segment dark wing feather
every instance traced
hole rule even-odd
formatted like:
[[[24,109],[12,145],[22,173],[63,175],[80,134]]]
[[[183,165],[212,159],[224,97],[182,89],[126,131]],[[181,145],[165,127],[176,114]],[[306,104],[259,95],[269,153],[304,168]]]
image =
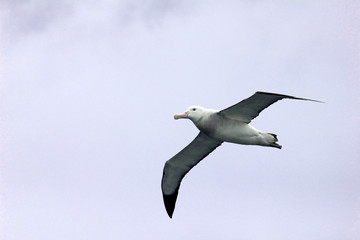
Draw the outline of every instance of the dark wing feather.
[[[163,198],[166,210],[170,218],[171,218],[174,210],[180,184],[184,176],[197,164],[223,142],[209,137],[205,134],[200,132],[194,140],[187,146],[181,151],[165,163],[161,185],[162,188]]]
[[[242,121],[246,123],[250,123],[252,119],[256,118],[260,113],[263,110],[272,104],[282,99],[286,98],[290,99],[305,100],[311,101],[320,102],[320,101],[310,99],[300,98],[292,96],[273,93],[261,92],[256,92],[255,94],[248,98],[230,107],[220,111],[219,114],[223,114],[225,116],[229,118]]]

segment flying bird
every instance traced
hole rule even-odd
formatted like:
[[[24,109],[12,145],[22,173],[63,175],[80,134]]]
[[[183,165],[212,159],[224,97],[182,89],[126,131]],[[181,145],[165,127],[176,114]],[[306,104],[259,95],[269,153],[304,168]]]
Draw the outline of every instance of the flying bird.
[[[194,140],[182,150],[165,163],[161,184],[163,198],[166,210],[170,218],[172,218],[179,189],[182,180],[189,171],[216,148],[225,142],[248,145],[257,145],[281,149],[282,146],[277,143],[278,141],[276,134],[262,132],[248,124],[261,113],[260,112],[272,104],[284,98],[320,102],[320,101],[279,94],[264,92],[257,92],[250,97],[234,105],[220,111],[218,110],[207,109],[199,106],[191,106],[183,113],[174,115],[175,120],[183,118],[191,120],[200,131]]]

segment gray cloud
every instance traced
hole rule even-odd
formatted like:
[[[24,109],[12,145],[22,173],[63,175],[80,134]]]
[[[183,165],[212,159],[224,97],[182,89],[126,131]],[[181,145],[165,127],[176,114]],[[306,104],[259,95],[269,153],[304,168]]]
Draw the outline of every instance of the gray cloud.
[[[118,2],[112,1],[97,3],[93,2],[49,1],[24,0],[12,1],[5,0],[2,7],[3,23],[4,32],[6,32],[8,37],[16,39],[22,36],[26,36],[30,33],[37,33],[45,31],[49,31],[49,28],[57,28],[56,22],[61,22],[72,21],[79,17],[86,17],[89,25],[93,24],[98,25],[104,24],[103,20],[110,21],[112,26],[125,27],[140,22],[150,27],[160,24],[167,15],[185,13],[189,4],[184,1],[120,1]]]
[[[46,30],[52,23],[58,19],[62,18],[66,18],[70,16],[73,12],[72,5],[69,1],[38,1],[34,0],[26,1],[22,1],[5,1],[3,7],[3,15],[4,25],[3,23],[4,31],[10,36],[15,36],[26,35],[32,32],[41,32]]]

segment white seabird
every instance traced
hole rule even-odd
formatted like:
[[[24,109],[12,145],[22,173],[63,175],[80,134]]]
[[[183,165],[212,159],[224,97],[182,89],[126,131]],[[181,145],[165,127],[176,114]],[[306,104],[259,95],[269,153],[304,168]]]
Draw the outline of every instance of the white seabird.
[[[170,219],[172,217],[181,181],[186,174],[188,172],[205,157],[224,142],[228,142],[247,145],[256,145],[279,148],[280,150],[282,146],[277,143],[278,140],[276,135],[271,133],[265,133],[258,130],[250,125],[251,120],[257,117],[261,111],[277,101],[285,98],[320,102],[320,101],[279,94],[263,92],[256,92],[254,95],[230,107],[220,111],[208,109],[198,106],[189,107],[183,114],[174,114],[174,119],[187,118],[191,120],[200,131],[196,138],[187,146],[181,151],[165,163],[161,185],[165,207]]]

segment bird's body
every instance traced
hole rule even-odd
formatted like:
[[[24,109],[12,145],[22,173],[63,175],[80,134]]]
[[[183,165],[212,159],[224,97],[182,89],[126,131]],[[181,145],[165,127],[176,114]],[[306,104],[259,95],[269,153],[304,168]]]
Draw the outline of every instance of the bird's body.
[[[276,134],[262,132],[253,127],[249,124],[251,120],[258,116],[260,112],[273,103],[284,98],[313,101],[320,102],[315,100],[293,97],[293,96],[270,93],[262,92],[256,92],[254,95],[230,107],[220,111],[208,109],[198,106],[189,107],[186,112],[174,116],[175,119],[185,118],[191,120],[199,130],[200,132],[192,142],[176,155],[166,162],[163,173],[162,184],[162,189],[164,202],[168,215],[172,217],[181,181],[188,171],[224,142],[228,142],[247,145],[256,145],[279,148],[280,150],[282,146],[277,143],[278,140]]]
[[[262,132],[252,126],[241,121],[228,118],[222,114],[219,114],[220,111],[213,110],[207,109],[202,108],[205,114],[200,120],[194,123],[197,128],[202,132],[211,137],[218,140],[225,142],[247,145],[253,145],[270,146],[275,147],[281,145],[273,145],[277,140],[275,136],[272,134]]]

